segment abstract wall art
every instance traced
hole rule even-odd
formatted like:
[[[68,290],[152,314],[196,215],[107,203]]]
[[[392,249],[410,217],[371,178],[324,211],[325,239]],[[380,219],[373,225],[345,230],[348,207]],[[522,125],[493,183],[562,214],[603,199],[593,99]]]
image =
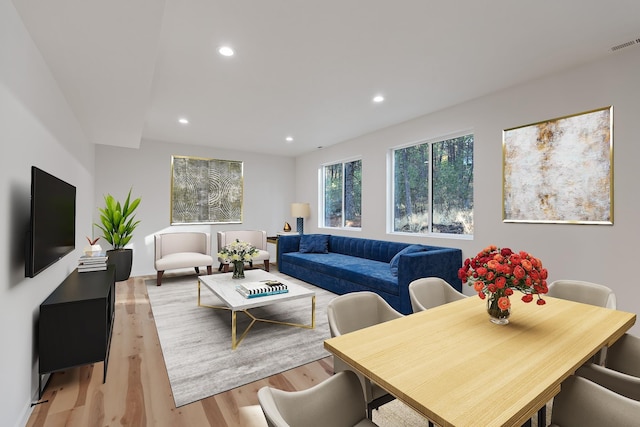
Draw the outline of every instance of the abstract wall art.
[[[503,130],[503,222],[511,222],[593,224],[613,225],[613,106],[603,108],[514,128]]]
[[[171,217],[170,221],[172,225],[187,224],[242,223],[243,205],[243,163],[239,161],[234,161],[182,156],[172,156],[171,163]]]

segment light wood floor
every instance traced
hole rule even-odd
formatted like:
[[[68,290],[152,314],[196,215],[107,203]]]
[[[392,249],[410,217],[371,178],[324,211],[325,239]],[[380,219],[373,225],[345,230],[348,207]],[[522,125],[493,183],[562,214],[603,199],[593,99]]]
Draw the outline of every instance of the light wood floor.
[[[130,278],[125,282],[116,282],[116,313],[106,383],[103,384],[103,363],[98,363],[53,374],[43,395],[41,403],[35,406],[26,427],[55,426],[79,427],[104,426],[169,426],[173,427],[180,426],[266,426],[257,402],[257,390],[265,385],[271,385],[280,389],[295,390],[305,389],[329,377],[332,371],[331,357],[237,388],[179,408],[175,406],[144,281],[147,277]]]

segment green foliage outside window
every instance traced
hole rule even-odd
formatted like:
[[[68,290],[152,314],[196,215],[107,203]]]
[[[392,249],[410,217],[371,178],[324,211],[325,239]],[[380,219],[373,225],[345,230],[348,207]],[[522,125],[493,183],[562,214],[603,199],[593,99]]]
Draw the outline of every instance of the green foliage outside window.
[[[324,180],[324,227],[353,227],[357,228],[361,227],[361,204],[362,160],[358,160],[349,162],[340,163],[324,166],[323,170]]]
[[[393,174],[394,206],[393,231],[399,232],[420,233],[473,234],[473,134],[435,142],[429,142],[394,150],[393,154],[394,166]]]

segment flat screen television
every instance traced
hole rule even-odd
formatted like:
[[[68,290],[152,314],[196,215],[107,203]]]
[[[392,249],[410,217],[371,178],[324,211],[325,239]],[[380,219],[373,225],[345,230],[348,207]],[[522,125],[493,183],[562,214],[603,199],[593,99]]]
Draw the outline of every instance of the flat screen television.
[[[26,248],[25,275],[32,278],[47,268],[75,249],[76,195],[76,187],[32,165],[31,174],[31,200],[30,221]]]

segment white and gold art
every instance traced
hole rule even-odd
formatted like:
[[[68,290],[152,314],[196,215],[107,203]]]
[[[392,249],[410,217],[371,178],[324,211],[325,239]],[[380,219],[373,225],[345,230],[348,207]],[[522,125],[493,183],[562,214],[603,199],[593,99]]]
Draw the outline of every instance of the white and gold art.
[[[613,106],[509,129],[503,130],[503,222],[567,223],[586,224],[613,224]]]

